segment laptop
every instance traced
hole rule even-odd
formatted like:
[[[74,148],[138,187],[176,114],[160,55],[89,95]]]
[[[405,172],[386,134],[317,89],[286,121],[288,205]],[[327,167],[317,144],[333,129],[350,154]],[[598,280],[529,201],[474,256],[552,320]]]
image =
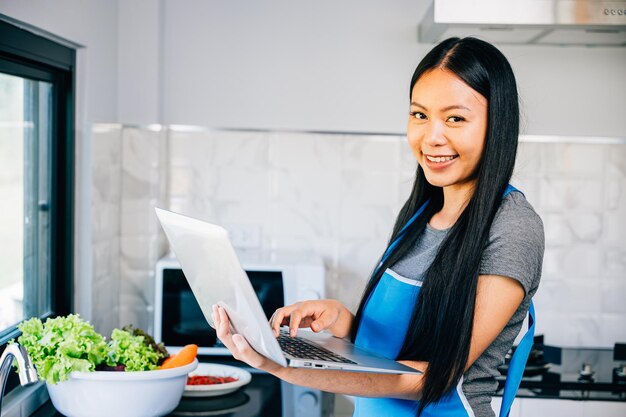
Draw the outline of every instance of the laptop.
[[[211,313],[211,305],[216,304],[225,309],[230,319],[233,332],[242,334],[254,349],[282,366],[380,373],[406,374],[422,374],[420,371],[362,349],[344,339],[335,337],[326,332],[315,333],[309,329],[299,329],[297,337],[290,337],[284,330],[276,339],[255,292],[244,270],[241,266],[228,236],[227,230],[220,226],[162,209],[156,207],[156,213],[193,293],[204,315],[211,327],[215,328]]]

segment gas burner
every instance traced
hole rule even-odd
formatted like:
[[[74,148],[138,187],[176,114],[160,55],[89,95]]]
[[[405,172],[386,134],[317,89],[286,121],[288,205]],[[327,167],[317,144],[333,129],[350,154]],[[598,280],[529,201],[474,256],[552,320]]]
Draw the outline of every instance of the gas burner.
[[[613,382],[619,384],[626,384],[626,364],[621,363],[618,367],[617,367],[613,369]]]
[[[611,400],[626,401],[626,344],[616,344],[615,349],[601,348],[564,348],[546,345],[540,342],[535,347],[543,352],[542,363],[553,364],[551,368],[538,377],[526,378],[526,372],[537,364],[529,359],[520,386],[521,396],[537,398],[558,398],[576,400]],[[498,391],[503,390],[506,378],[502,375],[498,380],[499,386]]]
[[[579,373],[578,381],[581,382],[594,382],[595,380],[595,372],[592,367],[592,364],[588,363],[583,363],[583,364]]]

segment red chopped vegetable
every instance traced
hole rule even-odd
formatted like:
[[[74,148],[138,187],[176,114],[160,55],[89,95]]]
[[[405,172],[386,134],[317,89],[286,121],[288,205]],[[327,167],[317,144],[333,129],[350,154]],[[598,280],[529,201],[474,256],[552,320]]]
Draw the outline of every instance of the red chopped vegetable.
[[[197,375],[195,376],[189,376],[187,380],[187,385],[210,385],[227,383],[234,382],[238,380],[238,378],[227,376],[209,376]]]

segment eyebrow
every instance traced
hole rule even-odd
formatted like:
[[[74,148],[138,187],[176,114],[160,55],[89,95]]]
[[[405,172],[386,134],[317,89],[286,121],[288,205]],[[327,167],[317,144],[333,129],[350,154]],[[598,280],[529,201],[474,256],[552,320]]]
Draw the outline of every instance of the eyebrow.
[[[454,109],[463,109],[471,112],[471,110],[465,106],[461,105],[451,105],[444,108],[440,110],[444,112]],[[424,106],[416,102],[411,102],[411,105],[417,106],[422,108],[427,111],[429,110]]]

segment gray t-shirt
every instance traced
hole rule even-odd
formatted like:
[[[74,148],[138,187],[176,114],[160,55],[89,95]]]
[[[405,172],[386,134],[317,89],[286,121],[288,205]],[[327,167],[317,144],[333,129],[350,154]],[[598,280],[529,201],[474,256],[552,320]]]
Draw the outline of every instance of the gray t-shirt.
[[[505,197],[495,216],[481,260],[479,275],[498,275],[513,278],[521,283],[525,291],[524,300],[503,330],[463,376],[462,389],[476,417],[493,417],[494,413],[491,407],[491,398],[497,388],[495,377],[501,375],[497,369],[504,361],[505,355],[512,345],[520,330],[527,313],[531,299],[538,287],[541,275],[544,247],[544,235],[543,224],[539,216],[521,193],[513,192]],[[403,258],[394,264],[390,269],[398,274],[408,278],[423,281],[424,275],[434,258],[441,243],[450,229],[437,230],[428,225],[416,243]]]

